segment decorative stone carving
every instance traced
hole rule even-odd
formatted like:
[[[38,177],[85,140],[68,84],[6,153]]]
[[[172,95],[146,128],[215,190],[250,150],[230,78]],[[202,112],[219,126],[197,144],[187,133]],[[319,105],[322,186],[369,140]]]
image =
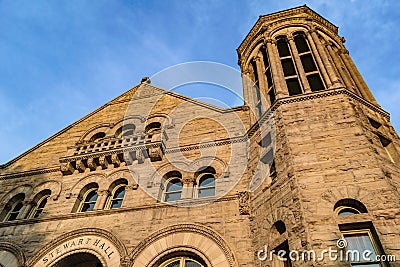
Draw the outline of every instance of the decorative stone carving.
[[[242,191],[244,192],[239,192],[239,211],[240,215],[250,215],[251,208],[250,207],[250,193],[247,191]]]

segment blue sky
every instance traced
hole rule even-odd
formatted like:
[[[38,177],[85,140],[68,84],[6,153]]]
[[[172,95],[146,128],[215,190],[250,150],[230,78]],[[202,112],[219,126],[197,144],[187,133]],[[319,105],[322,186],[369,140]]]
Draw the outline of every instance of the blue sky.
[[[295,0],[221,1],[216,0],[180,1],[163,0],[153,1],[89,1],[79,0],[57,1],[27,1],[11,0],[0,2],[0,114],[3,121],[0,125],[0,163],[4,163],[137,84],[143,76],[151,76],[165,68],[187,61],[212,61],[222,63],[238,69],[236,49],[256,21],[259,15],[306,4],[339,27],[339,33],[347,39],[346,45],[352,57],[381,106],[392,114],[391,122],[400,131],[400,79],[398,47],[400,43],[400,0],[329,0],[299,1]],[[191,91],[181,91],[196,97],[220,97],[223,93],[198,91],[194,85]]]

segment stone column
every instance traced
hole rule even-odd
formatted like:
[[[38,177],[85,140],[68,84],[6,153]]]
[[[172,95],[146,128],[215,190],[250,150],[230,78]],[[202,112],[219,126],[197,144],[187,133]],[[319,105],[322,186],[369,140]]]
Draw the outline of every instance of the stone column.
[[[277,43],[271,39],[267,39],[266,43],[267,47],[268,54],[270,57],[270,66],[274,84],[276,96],[276,99],[288,96],[288,92],[283,73],[279,56],[278,57]]]
[[[366,100],[368,100],[378,106],[379,106],[369,89],[367,85],[358,70],[351,58],[347,49],[342,49],[342,53],[340,55],[353,78],[356,82],[357,86],[362,94]]]
[[[182,181],[183,185],[181,197],[183,199],[191,199],[193,198],[194,178],[189,178],[189,176],[186,176],[186,178],[183,178]]]
[[[264,112],[268,106],[268,102],[266,101],[266,97],[265,97],[267,93],[268,87],[265,74],[264,62],[263,61],[262,56],[258,55],[258,56],[254,58],[255,62],[256,62],[258,78],[259,82],[259,87],[260,99],[262,107],[262,111]],[[263,114],[259,114],[260,116]]]
[[[110,192],[107,190],[98,190],[97,193],[98,197],[96,203],[94,207],[94,210],[103,210],[105,207],[107,200],[110,195]]]
[[[292,57],[295,62],[296,67],[297,65],[298,75],[299,77],[304,89],[305,93],[310,93],[312,92],[310,87],[303,67],[293,38],[292,36],[288,37],[289,44],[292,52]]]
[[[307,39],[311,47],[311,50],[314,55],[315,55],[314,58],[316,61],[323,78],[324,79],[327,86],[327,88],[331,88],[332,86],[331,78],[329,76],[327,72],[326,67],[327,67],[322,60],[322,54],[319,48],[317,47],[312,35],[315,31],[315,29],[308,31],[307,34]],[[327,60],[328,64],[327,65],[329,64],[329,59]]]
[[[342,87],[343,85],[340,81],[339,77],[337,76],[331,63],[320,40],[317,34],[315,29],[311,29],[313,30],[310,30],[310,34],[315,45],[322,59],[323,65],[325,65],[327,73],[329,76],[333,87]]]
[[[357,89],[353,88],[354,86],[348,74],[342,67],[343,64],[342,63],[335,52],[336,51],[333,51],[332,47],[329,43],[325,44],[325,45],[331,58],[333,59],[334,63],[340,74],[347,88],[348,89],[353,91]]]
[[[23,202],[23,206],[21,210],[16,219],[26,219],[29,215],[32,209],[35,205],[36,204],[32,201],[28,200],[24,201]]]

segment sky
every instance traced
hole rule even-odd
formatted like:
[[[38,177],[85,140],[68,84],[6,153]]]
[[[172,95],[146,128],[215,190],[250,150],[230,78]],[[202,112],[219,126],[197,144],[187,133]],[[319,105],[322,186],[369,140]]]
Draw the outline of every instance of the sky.
[[[391,114],[391,121],[396,130],[400,131],[400,54],[397,50],[400,43],[400,0],[315,0],[311,1],[283,0],[252,0],[248,1],[208,0],[185,1],[181,0],[128,1],[116,0],[112,1],[100,0],[93,1],[77,0],[33,1],[5,0],[0,2],[0,113],[2,120],[0,127],[0,163],[5,163],[110,100],[139,83],[142,77],[151,76],[170,66],[191,61],[208,61],[217,62],[238,69],[236,49],[257,20],[262,15],[306,4],[338,27],[340,35],[346,38],[345,44],[361,73],[381,106]],[[197,98],[222,98],[227,95],[213,87],[203,90],[193,86],[179,92]],[[227,105],[241,105],[233,95],[231,100],[222,99]]]

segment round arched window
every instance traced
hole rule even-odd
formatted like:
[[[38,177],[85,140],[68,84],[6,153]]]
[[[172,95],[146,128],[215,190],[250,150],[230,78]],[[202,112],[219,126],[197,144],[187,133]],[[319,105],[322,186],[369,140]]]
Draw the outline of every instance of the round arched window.
[[[183,185],[180,179],[179,178],[175,178],[168,181],[166,186],[165,188],[164,201],[169,202],[169,201],[173,201],[181,199],[181,197]]]
[[[165,261],[162,265],[161,263],[160,267],[206,267],[206,266],[195,260],[189,257],[176,257]]]

